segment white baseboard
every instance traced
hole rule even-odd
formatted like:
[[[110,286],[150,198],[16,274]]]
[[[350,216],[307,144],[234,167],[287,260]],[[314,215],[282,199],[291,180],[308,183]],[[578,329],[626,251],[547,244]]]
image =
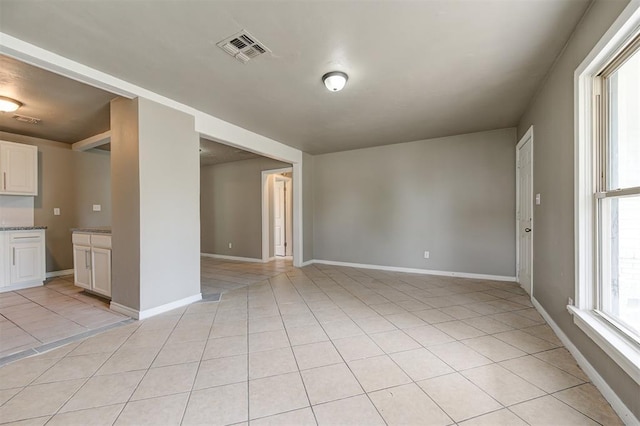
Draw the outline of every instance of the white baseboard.
[[[44,283],[42,281],[38,281],[36,282],[30,282],[0,287],[0,293],[8,292],[12,291],[21,290],[34,287],[43,286]]]
[[[201,253],[201,256],[204,257],[219,259],[225,260],[229,260],[247,262],[254,262],[263,263],[265,262],[261,259],[257,258],[252,258],[232,256],[216,254],[205,253]]]
[[[445,276],[479,279],[487,280],[515,282],[515,276],[505,276],[482,274],[458,272],[432,270],[413,268],[387,266],[366,264],[344,262],[314,259],[303,263],[303,265],[318,264],[322,264],[357,268],[409,273],[430,275]]]
[[[46,278],[50,278],[62,276],[73,275],[74,273],[74,269],[66,269],[68,270],[63,270],[47,272],[46,274]]]
[[[301,263],[299,267],[303,267],[311,265],[315,262],[314,261],[312,258],[312,260],[308,260]]]
[[[532,297],[532,303],[539,313],[546,321],[567,349],[573,356],[581,368],[610,404],[614,410],[626,425],[640,425],[640,422],[606,382],[567,336],[560,328],[537,300]]]
[[[120,304],[115,302],[111,301],[110,305],[110,309],[138,320],[141,320],[152,317],[171,310],[202,300],[202,296],[199,292],[198,294],[172,302],[156,307],[140,311]]]

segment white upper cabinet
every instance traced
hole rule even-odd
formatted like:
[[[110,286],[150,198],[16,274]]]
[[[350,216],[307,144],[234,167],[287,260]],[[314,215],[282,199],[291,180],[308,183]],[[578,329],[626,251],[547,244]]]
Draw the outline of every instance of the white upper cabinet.
[[[38,193],[38,151],[36,146],[0,141],[0,194],[9,195],[29,195],[36,196]]]

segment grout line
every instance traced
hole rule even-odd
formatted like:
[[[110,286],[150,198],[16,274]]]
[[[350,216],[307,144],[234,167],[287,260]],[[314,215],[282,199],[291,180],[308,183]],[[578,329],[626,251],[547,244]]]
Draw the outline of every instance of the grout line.
[[[139,327],[137,327],[135,331],[134,329],[129,336],[107,357],[97,368],[93,374],[85,378],[83,383],[79,386],[77,390],[70,395],[58,408],[50,417],[45,424],[49,423],[62,408],[90,381],[104,364],[114,355],[135,332]],[[56,365],[62,360],[66,358],[73,350],[58,360],[54,365],[38,376],[35,380],[40,377]]]
[[[412,313],[418,311],[410,311],[399,304],[403,302],[417,301],[432,309],[440,311],[449,307],[461,306],[465,307],[470,304],[496,302],[506,301],[515,304],[520,304],[509,300],[512,298],[493,296],[497,299],[486,301],[476,301],[465,303],[458,303],[454,305],[447,306],[435,307],[419,299],[415,296],[393,288],[398,282],[404,283],[413,287],[418,290],[422,290],[404,279],[400,279],[396,276],[404,277],[408,274],[372,273],[364,273],[363,271],[353,268],[346,269],[346,271],[340,268],[318,268],[314,266],[301,269],[285,267],[283,271],[277,271],[271,270],[276,273],[265,279],[262,279],[258,282],[267,282],[272,295],[289,343],[289,349],[291,350],[298,369],[298,373],[303,384],[309,405],[315,418],[315,412],[311,403],[306,386],[302,377],[302,371],[295,356],[289,335],[289,330],[286,326],[281,309],[281,305],[285,305],[289,303],[288,301],[282,302],[275,291],[272,279],[277,279],[283,276],[286,281],[283,285],[285,293],[292,291],[296,293],[300,299],[301,304],[303,304],[319,326],[327,336],[333,347],[358,383],[362,386],[357,378],[351,370],[349,365],[335,345],[333,339],[326,333],[325,324],[319,321],[316,313],[326,309],[312,309],[309,304],[314,300],[307,301],[306,297],[317,292],[311,291],[307,292],[306,289],[318,289],[317,294],[323,294],[332,305],[341,312],[376,345],[380,347],[370,336],[377,333],[367,333],[362,328],[355,320],[351,315],[355,315],[353,310],[349,306],[347,298],[353,298],[371,310],[373,305],[382,304],[380,303],[369,304],[365,301],[366,296],[373,295],[377,296],[387,301],[382,303],[391,303],[400,307],[403,311],[402,315],[407,314],[417,317]],[[523,305],[523,308],[503,311],[482,315],[478,312],[478,316],[472,318],[486,317],[499,322],[513,328],[507,332],[520,331],[532,337],[536,338],[556,346],[555,343],[524,330],[531,328],[548,325],[544,322],[519,328],[511,325],[508,322],[489,317],[502,314],[511,314],[518,315],[526,319],[532,320],[524,315],[519,315],[518,313],[532,308]],[[251,306],[251,290],[257,282],[250,282],[230,291],[229,293],[240,292],[245,292],[247,315],[247,393],[247,398],[249,399],[249,341],[250,335],[249,330],[251,318],[250,316]],[[200,357],[200,362],[189,393],[189,397],[185,406],[183,414],[183,420],[186,413],[195,382],[203,359],[207,344],[210,339],[214,324],[220,310],[216,309],[205,345],[205,347]],[[151,368],[151,366],[167,343],[181,320],[187,313],[188,307],[183,312],[164,342],[148,368],[129,398],[133,395],[148,373]],[[542,359],[535,357],[535,354],[556,350],[564,347],[562,345],[531,353],[517,347],[516,348],[522,350],[526,354],[512,359],[531,357],[560,370],[574,377],[571,373]],[[475,293],[482,293],[494,290],[501,290],[506,291],[503,285],[499,285],[483,290],[476,290],[459,292],[447,295],[433,296],[434,298],[441,297],[454,297],[460,295]],[[408,338],[415,341],[411,336],[407,335],[406,328],[400,328],[386,318],[387,316],[381,314],[373,309],[376,313],[376,317],[382,318],[389,322],[395,327],[395,331],[400,331]],[[56,365],[63,359],[70,355],[70,352],[54,363],[20,391],[13,398],[21,393],[36,380]],[[385,287],[389,290],[401,293],[408,297],[408,300],[392,300],[384,295],[394,295],[389,291],[385,291]],[[101,366],[105,363],[139,330],[139,326],[131,332],[125,341],[118,346],[104,362]],[[391,353],[383,351],[383,356],[389,357],[401,371],[405,371],[395,362],[391,355],[398,353],[410,351],[414,349],[409,349]],[[95,376],[95,373],[87,379],[69,399],[62,404],[58,411],[85,386],[88,380]],[[463,376],[468,381],[478,388],[481,392],[487,393],[460,373],[469,369],[459,370],[453,368],[454,372]],[[476,328],[464,321],[470,318],[464,319],[455,318],[450,321],[443,322],[451,322],[456,321],[471,327]],[[446,334],[435,325],[440,323],[430,323],[419,318],[424,322],[424,326],[430,326],[435,328]],[[573,386],[555,391],[554,394],[571,388],[577,387],[590,382],[584,382]],[[420,347],[425,349],[442,361],[447,365],[450,365],[428,349],[420,343]],[[485,336],[493,336],[504,332],[490,333],[479,330]],[[494,361],[490,359],[491,363],[486,365],[497,365],[501,366],[500,363],[509,360],[499,361]],[[512,406],[526,402],[527,401],[520,401],[510,406],[505,406],[498,402],[503,407],[507,409]],[[454,341],[461,343],[467,347],[464,341],[470,339],[454,339]],[[250,417],[249,404],[247,404],[247,421],[251,422]],[[531,399],[531,400],[543,397],[549,395],[556,397],[550,393],[543,391],[545,395]],[[571,406],[563,401],[562,402],[566,405],[583,414],[589,417],[576,408]],[[534,386],[536,386],[520,376],[508,370],[508,371]],[[291,272],[300,271],[300,275],[289,276]],[[286,413],[282,412],[262,417],[261,418],[269,417]],[[369,397],[367,392],[363,389],[373,406],[378,410]],[[295,284],[297,279],[302,277],[303,282]],[[446,283],[438,286],[438,288],[443,288],[448,287]],[[365,283],[359,282],[366,277],[369,281]],[[418,384],[411,377],[407,375],[413,384]],[[316,280],[323,280],[320,284],[315,283]],[[430,399],[430,396],[419,386],[419,387]],[[515,298],[522,295],[513,293]],[[312,274],[306,275],[305,271],[310,271]],[[395,385],[384,389],[396,387],[401,385]],[[338,400],[333,400],[322,404],[330,403]],[[507,345],[512,346],[510,343],[502,341]],[[263,266],[261,270],[267,274]],[[351,398],[352,396],[338,399],[344,399]],[[345,338],[354,337],[358,336],[346,336]],[[147,399],[158,398],[156,397],[144,398]],[[118,418],[121,415],[122,411],[118,414]],[[326,270],[333,273],[325,273]],[[468,287],[461,286],[467,290]],[[286,412],[297,411],[295,410],[286,411]],[[369,317],[362,317],[363,320]],[[102,367],[98,367],[97,371]],[[475,350],[469,347],[470,350]],[[490,412],[479,415],[484,415]],[[321,368],[322,366],[314,368]],[[489,397],[493,398],[490,394]]]
[[[302,376],[302,371],[299,364],[292,345],[290,337],[282,316],[282,312],[280,308],[280,304],[277,297],[272,285],[271,279],[269,279],[268,283],[274,298],[285,334],[289,343],[289,348],[291,352],[298,371],[298,375],[305,391],[305,394],[315,422],[318,424],[317,416],[314,410],[313,410],[307,387]],[[288,280],[288,276],[284,273],[280,275],[284,275]]]

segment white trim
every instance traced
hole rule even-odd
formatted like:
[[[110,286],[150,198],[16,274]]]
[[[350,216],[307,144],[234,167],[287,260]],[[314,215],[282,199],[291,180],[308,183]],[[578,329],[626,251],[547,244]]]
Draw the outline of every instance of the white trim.
[[[368,269],[419,274],[456,277],[500,281],[515,282],[515,276],[508,276],[481,274],[461,272],[446,271],[430,270],[414,268],[387,266],[355,263],[315,259],[305,262],[304,261],[305,266],[312,264],[324,264],[329,265],[351,267],[355,268]]]
[[[532,143],[530,144],[531,189],[531,195],[533,196],[534,192],[534,184],[533,180],[534,176],[534,167],[533,163],[534,157],[534,138],[533,125],[531,125],[522,138],[521,138],[516,147],[516,270],[515,272],[516,280],[522,288],[519,275],[520,255],[519,245],[520,241],[519,209],[520,205],[520,180],[519,153],[520,149],[528,142]],[[530,296],[533,296],[533,240],[534,236],[531,232],[531,250],[529,262],[530,262]],[[533,221],[534,211],[533,197],[530,202],[531,204],[532,224],[531,228],[535,230]]]
[[[312,260],[308,260],[301,263],[298,267],[304,267],[309,266],[315,263],[314,262],[313,258]]]
[[[293,212],[293,225],[292,229],[293,237],[293,267],[299,267],[303,259],[303,194],[302,190],[303,184],[303,179],[302,160],[298,163],[293,163],[293,192],[292,196]]]
[[[296,209],[296,194],[295,189],[297,185],[296,179],[296,174],[293,167],[288,167],[279,169],[263,170],[261,173],[261,210],[262,232],[262,248],[261,253],[262,257],[261,261],[267,263],[270,259],[270,242],[269,233],[270,229],[269,214],[269,205],[271,201],[268,196],[268,176],[276,174],[290,172],[293,174],[294,181],[293,206],[292,214],[294,218],[293,238],[294,250],[298,244],[303,240],[299,237],[301,234],[296,233],[295,227]],[[294,251],[294,267],[296,257]],[[301,175],[299,181],[300,179],[299,185],[301,185]]]
[[[198,294],[172,302],[152,308],[140,311],[120,304],[115,302],[111,301],[110,305],[110,309],[114,311],[131,317],[138,320],[143,320],[190,304],[202,300],[202,296],[200,292]]]
[[[46,278],[50,278],[63,276],[72,275],[74,274],[74,269],[69,269],[65,270],[61,270],[48,272],[46,274]]]
[[[575,246],[575,275],[576,279],[575,304],[580,309],[593,309],[594,301],[592,284],[595,278],[593,261],[594,251],[595,208],[593,200],[595,189],[593,185],[593,143],[591,135],[593,127],[592,82],[598,71],[629,41],[630,35],[637,31],[640,26],[640,0],[632,0],[575,71],[574,76],[574,126],[575,130],[574,145],[575,154],[574,165],[574,176]]]
[[[632,39],[640,30],[640,0],[632,0],[575,71],[574,76],[574,156],[574,200],[575,222],[574,226],[575,262],[575,306],[568,307],[575,324],[621,368],[635,381],[640,384],[640,351],[635,344],[628,341],[617,328],[600,317],[596,312],[596,287],[598,279],[597,226],[597,206],[594,198],[595,190],[595,142],[592,135],[594,127],[594,82],[597,75]]]
[[[570,352],[584,372],[598,389],[602,394],[625,424],[630,425],[640,425],[638,419],[634,416],[632,412],[623,402],[578,349],[568,337],[560,328],[537,300],[532,297],[531,301],[534,306],[547,323],[553,330],[559,339]]]
[[[204,253],[199,254],[203,257],[205,257],[219,259],[237,261],[246,262],[263,263],[268,262],[262,259],[258,258],[253,258],[233,256],[216,254]]]
[[[292,202],[293,198],[293,194],[291,189],[293,181],[289,176],[275,175],[274,180],[274,190],[273,194],[274,202],[275,204],[275,183],[280,180],[285,182],[285,256],[275,256],[275,246],[274,249],[274,256],[271,257],[270,260],[277,257],[286,258],[293,260],[292,242],[293,236],[293,226],[292,222],[293,214],[293,207]]]
[[[36,287],[45,285],[42,281],[38,281],[36,282],[30,281],[32,282],[29,282],[0,287],[0,293],[19,290]]]
[[[0,32],[0,53],[41,68],[72,79],[110,92],[128,98],[142,97],[177,110],[187,113],[195,117],[195,130],[205,137],[253,152],[283,161],[295,163],[302,163],[302,151],[220,119],[205,113],[194,108],[141,87],[64,57],[4,33]]]
[[[567,306],[568,311],[573,315],[574,323],[584,332],[620,366],[636,383],[640,384],[640,350],[632,343],[623,338],[620,334],[612,329],[611,325],[594,313],[594,311],[577,309],[575,306]]]
[[[110,143],[111,139],[111,130],[107,131],[90,137],[72,144],[72,150],[77,151],[85,151]]]

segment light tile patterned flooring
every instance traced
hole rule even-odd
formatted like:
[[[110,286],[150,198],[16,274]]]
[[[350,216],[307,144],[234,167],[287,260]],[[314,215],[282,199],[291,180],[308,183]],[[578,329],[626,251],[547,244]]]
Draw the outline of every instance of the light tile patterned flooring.
[[[508,283],[394,273],[317,265],[299,269],[286,265],[270,266],[211,261],[210,268],[224,270],[234,278],[246,273],[272,276],[250,285],[240,282],[225,291],[220,302],[202,302],[146,320],[125,325],[101,334],[0,368],[0,421],[33,425],[132,425],[207,424],[304,425],[308,424],[507,425],[616,425],[622,423],[516,285]]]
[[[251,284],[265,280],[280,273],[289,271],[292,267],[292,262],[288,260],[278,258],[268,263],[251,263],[230,261],[215,259],[207,257],[201,257],[201,291],[204,297],[211,294],[222,293],[227,291],[239,289]]]
[[[25,351],[31,354],[60,340],[90,332],[129,319],[124,316],[109,310],[109,304],[106,300],[86,294],[82,289],[73,285],[73,275],[48,280],[45,286],[3,293],[0,293],[0,358]]]

